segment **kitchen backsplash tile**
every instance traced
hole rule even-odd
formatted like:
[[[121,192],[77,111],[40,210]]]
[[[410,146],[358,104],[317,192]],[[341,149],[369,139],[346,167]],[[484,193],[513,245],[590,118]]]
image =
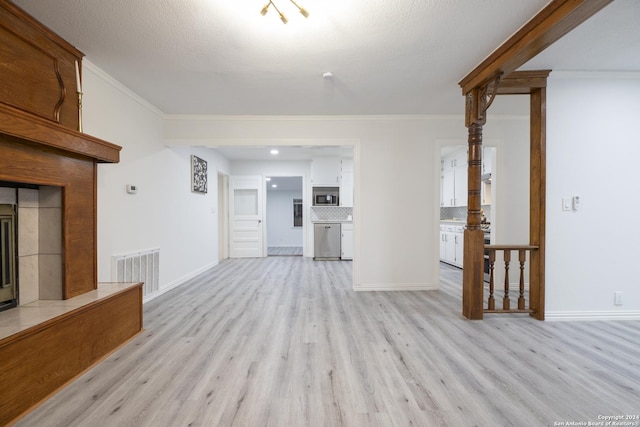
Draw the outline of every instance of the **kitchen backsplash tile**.
[[[350,221],[351,215],[352,217],[353,207],[326,206],[312,206],[310,218],[312,222],[327,221]]]
[[[440,207],[440,220],[453,219],[453,218],[457,219],[466,220],[467,216],[467,209],[466,205],[461,207]],[[488,220],[491,216],[491,205],[483,205],[482,208]]]

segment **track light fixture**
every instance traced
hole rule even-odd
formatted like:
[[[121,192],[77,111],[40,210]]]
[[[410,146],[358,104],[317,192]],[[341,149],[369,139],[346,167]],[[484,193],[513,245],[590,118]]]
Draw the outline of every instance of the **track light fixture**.
[[[273,0],[269,0],[267,4],[263,7],[261,11],[261,15],[266,15],[270,6],[274,6],[273,7],[279,15],[281,21],[286,25],[288,21],[286,17],[280,10],[276,5]],[[305,18],[308,18],[309,14],[307,10],[300,6],[293,0],[289,0],[298,10]]]

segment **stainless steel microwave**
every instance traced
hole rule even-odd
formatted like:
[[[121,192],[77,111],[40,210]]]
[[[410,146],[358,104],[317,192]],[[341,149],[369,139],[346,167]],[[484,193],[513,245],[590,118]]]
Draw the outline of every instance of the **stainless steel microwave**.
[[[313,206],[339,206],[339,187],[313,187]]]

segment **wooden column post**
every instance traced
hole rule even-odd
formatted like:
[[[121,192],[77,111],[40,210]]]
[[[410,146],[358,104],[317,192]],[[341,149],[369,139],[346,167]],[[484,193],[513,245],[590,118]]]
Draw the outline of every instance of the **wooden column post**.
[[[483,293],[484,271],[484,232],[480,229],[481,215],[481,198],[480,194],[481,176],[482,130],[482,125],[474,122],[469,128],[469,141],[468,192],[468,203],[467,226],[464,232],[463,283],[463,314],[467,319],[478,320],[483,319]]]
[[[533,311],[532,316],[539,320],[544,320],[545,308],[545,235],[546,213],[546,87],[541,87],[531,91],[530,98],[530,126],[531,132],[530,141],[530,245],[538,246],[538,250],[531,252],[530,267],[530,307]]]
[[[495,97],[499,82],[499,75],[481,87],[474,88],[466,94],[466,125],[469,130],[468,145],[468,203],[467,224],[464,233],[463,282],[463,314],[466,318],[480,321],[483,317],[484,256],[484,233],[480,226],[481,220],[482,129],[486,121],[486,111]]]

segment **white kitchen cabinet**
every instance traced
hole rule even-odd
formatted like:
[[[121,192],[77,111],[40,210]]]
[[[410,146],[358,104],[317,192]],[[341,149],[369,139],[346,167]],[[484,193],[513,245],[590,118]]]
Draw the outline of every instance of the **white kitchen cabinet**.
[[[453,154],[453,167],[456,168],[462,168],[467,169],[468,167],[468,149],[466,148],[462,148],[458,150],[456,150]]]
[[[455,243],[456,242],[455,235],[455,226],[445,225],[443,230],[441,229],[440,256],[441,260],[451,264],[455,264],[455,256],[456,252]]]
[[[466,165],[464,168],[460,167],[456,167],[454,170],[455,175],[454,184],[454,202],[453,206],[467,206],[468,202],[468,171]]]
[[[463,267],[464,245],[464,235],[463,233],[465,227],[447,224],[441,225],[440,238],[440,260],[447,263],[461,268]]]
[[[444,157],[441,161],[441,207],[450,207],[467,206],[467,192],[468,186],[467,169],[467,149],[461,148]]]
[[[443,171],[441,175],[441,207],[451,207],[455,206],[455,169],[449,168]]]
[[[493,176],[493,166],[495,159],[495,155],[496,149],[493,147],[483,147],[482,174],[484,176]],[[484,205],[491,205],[491,180],[483,180],[481,187],[482,192],[481,197],[482,197],[481,204]]]
[[[495,147],[483,147],[482,170],[482,174],[488,174],[492,173],[493,163],[493,158],[495,155]]]
[[[349,159],[342,159],[341,162],[340,191],[340,206],[353,207],[353,195],[354,179],[353,160]]]
[[[352,260],[353,258],[354,247],[353,236],[353,223],[343,223],[341,227],[342,232],[341,245],[341,259],[346,260]]]
[[[352,159],[341,159],[341,170],[344,172],[354,172],[354,160]]]
[[[341,163],[339,158],[314,158],[311,163],[311,177],[312,185],[316,187],[320,186],[333,187],[338,187],[340,184],[340,175]]]
[[[464,235],[462,227],[458,227],[456,233],[454,234],[455,238],[455,257],[454,264],[461,268],[463,267],[464,249]]]

